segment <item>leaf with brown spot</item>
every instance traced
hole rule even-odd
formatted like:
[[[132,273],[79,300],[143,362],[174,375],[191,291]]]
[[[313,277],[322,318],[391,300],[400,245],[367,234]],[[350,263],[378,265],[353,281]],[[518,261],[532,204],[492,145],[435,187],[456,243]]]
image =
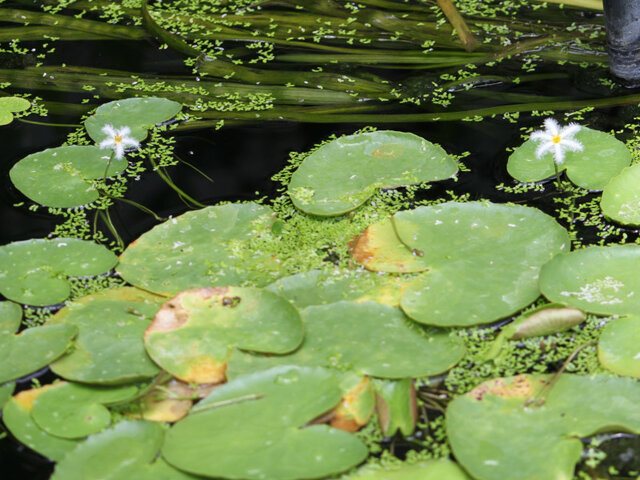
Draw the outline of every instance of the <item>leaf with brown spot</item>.
[[[375,406],[375,396],[371,380],[367,377],[361,377],[355,374],[348,374],[346,378],[342,381],[341,386],[345,392],[339,404],[333,411],[333,416],[330,421],[331,426],[338,429],[350,432],[355,432],[367,424],[373,413]]]

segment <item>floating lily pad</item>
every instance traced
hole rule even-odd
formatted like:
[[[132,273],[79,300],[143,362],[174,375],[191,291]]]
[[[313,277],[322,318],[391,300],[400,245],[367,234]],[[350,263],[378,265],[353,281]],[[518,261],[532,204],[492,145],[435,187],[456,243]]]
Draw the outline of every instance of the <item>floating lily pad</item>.
[[[113,176],[126,169],[127,163],[124,159],[112,159],[105,151],[93,146],[64,146],[49,149],[27,156],[15,164],[10,171],[10,177],[15,186],[27,197],[37,203],[51,207],[69,208],[86,204],[95,200],[100,196],[90,180]]]
[[[11,302],[0,302],[0,350],[4,358],[0,364],[0,384],[25,376],[46,366],[65,352],[69,346],[72,339],[77,333],[77,328],[69,325],[41,326],[29,328],[16,335],[15,334],[21,324],[22,311],[19,306]]]
[[[457,464],[449,460],[443,459],[417,463],[410,465],[404,464],[385,467],[378,465],[368,465],[357,470],[352,474],[341,477],[341,480],[470,480],[470,478]]]
[[[83,276],[98,275],[109,271],[117,262],[117,257],[106,248],[92,242],[71,238],[58,238],[53,240],[35,239],[11,243],[0,247],[0,292],[9,299],[21,303],[38,306],[57,304],[67,299],[70,294],[70,286],[66,276]]]
[[[188,212],[155,227],[131,244],[121,256],[117,270],[127,282],[147,290],[160,293],[175,293],[192,288],[213,286],[239,285],[251,279],[255,283],[269,283],[277,278],[269,273],[269,265],[274,261],[268,256],[254,251],[245,259],[242,254],[246,252],[246,242],[252,238],[267,233],[273,221],[273,213],[270,208],[252,203],[208,207],[200,210]]]
[[[14,437],[29,448],[54,461],[59,461],[78,444],[77,440],[64,439],[49,434],[43,430],[36,424],[31,415],[35,399],[44,392],[53,387],[53,385],[47,385],[43,387],[20,392],[7,401],[2,411],[2,417],[4,424]]]
[[[96,112],[85,120],[85,127],[90,137],[97,143],[102,142],[107,136],[101,129],[106,125],[110,125],[116,129],[127,126],[131,129],[131,136],[140,142],[146,138],[148,129],[169,120],[179,113],[181,109],[181,104],[164,98],[151,97],[143,98],[129,98],[106,103],[97,108]]]
[[[137,386],[130,386],[110,388],[87,386],[65,382],[58,382],[38,396],[34,401],[31,414],[38,426],[46,432],[57,437],[73,439],[87,436],[105,429],[111,422],[111,413],[104,405],[125,401],[134,397],[138,391]]]
[[[564,303],[589,312],[606,315],[634,313],[640,311],[640,280],[636,266],[640,260],[640,245],[613,245],[604,247],[594,246],[559,255],[543,267],[540,277],[540,287],[543,294],[552,301]]]
[[[225,380],[226,363],[234,346],[250,351],[281,354],[292,351],[300,345],[303,335],[303,326],[298,310],[282,297],[269,291],[255,288],[225,287],[211,287],[183,292],[164,304],[144,334],[145,347],[153,360],[165,370],[184,382],[205,383],[217,383]]]
[[[361,205],[379,188],[394,188],[399,186],[446,179],[454,175],[458,170],[456,162],[441,147],[410,133],[391,131],[377,131],[341,137],[324,145],[306,157],[298,169],[292,176],[288,191],[295,206],[306,213],[323,216],[339,215],[350,211]]]
[[[6,403],[13,393],[15,388],[15,382],[10,382],[0,385],[0,409],[2,409]]]
[[[345,376],[341,383],[341,387],[345,393],[341,401],[333,411],[329,423],[332,427],[349,432],[355,432],[367,424],[374,412],[375,406],[375,394],[373,385],[370,379],[351,372]]]
[[[640,317],[636,315],[611,320],[604,328],[600,337],[598,345],[598,357],[601,364],[609,370],[617,374],[640,378]]]
[[[399,306],[400,298],[410,279],[401,276],[389,275],[382,275],[364,270],[344,270],[339,269],[328,272],[314,270],[293,275],[280,279],[265,288],[280,295],[289,300],[295,307],[300,309],[315,305],[329,304],[344,300],[353,301],[365,301],[369,300],[392,306]]]
[[[374,383],[376,394],[376,409],[381,430],[385,437],[390,437],[399,431],[405,436],[409,436],[414,432],[417,420],[417,402],[415,388],[412,379],[406,378],[399,380],[389,380],[375,379]]]
[[[601,208],[604,215],[617,222],[626,225],[640,225],[640,193],[637,187],[640,183],[640,164],[636,164],[622,170],[619,175],[613,177],[610,181],[604,188],[601,201]]]
[[[80,444],[56,465],[51,480],[120,480],[124,479],[139,480],[186,480],[196,478],[178,471],[165,464],[157,455],[163,440],[163,429],[161,425],[151,422],[131,420],[118,423],[112,428],[91,436],[84,442]]]
[[[559,171],[566,171],[568,178],[575,184],[583,188],[591,190],[602,190],[607,183],[631,163],[631,155],[625,144],[609,134],[582,126],[574,138],[583,144],[583,151],[567,151],[564,163],[558,166]],[[507,169],[510,175],[522,182],[534,182],[555,176],[554,158],[552,152],[548,152],[540,158],[536,156],[535,152],[539,145],[538,141],[528,140],[514,150],[507,163]]]
[[[72,351],[52,364],[50,369],[65,379],[88,383],[113,384],[131,382],[147,379],[159,373],[159,369],[148,356],[144,347],[142,336],[165,299],[131,287],[125,287],[104,291],[83,297],[66,306],[54,315],[49,324],[76,325],[79,331]]]
[[[405,273],[426,271],[430,266],[423,259],[423,252],[417,249],[411,250],[402,242],[398,236],[392,219],[386,219],[368,227],[358,238],[353,248],[352,253],[353,258],[370,270],[375,271]]]
[[[490,322],[514,313],[539,297],[538,277],[541,266],[555,255],[569,247],[569,239],[566,231],[551,217],[534,208],[478,202],[459,203],[449,202],[443,204],[399,212],[392,217],[398,239],[403,243],[408,254],[419,252],[419,261],[430,269],[408,285],[401,299],[401,308],[413,319],[422,323],[440,326],[465,326]],[[392,261],[385,261],[385,271],[404,271],[404,265],[396,269]],[[366,264],[367,268],[376,269],[375,250]],[[394,243],[393,249],[399,248],[399,243]]]
[[[367,449],[358,438],[348,433],[322,425],[305,426],[312,420],[335,407],[341,399],[340,378],[337,373],[321,368],[303,368],[284,366],[235,379],[216,389],[193,409],[193,413],[175,424],[168,432],[162,450],[164,459],[177,468],[196,474],[212,477],[270,480],[288,480],[321,477],[341,472],[356,465],[367,457]]]
[[[635,379],[604,376],[582,376],[563,374],[550,386],[552,375],[527,375],[489,380],[465,395],[455,398],[448,406],[446,414],[446,428],[453,453],[462,466],[477,480],[540,480],[573,478],[575,464],[580,460],[583,445],[579,437],[587,437],[596,433],[625,431],[640,432],[640,413],[637,406],[640,401],[640,385]]]
[[[13,118],[14,118],[13,113],[20,112],[26,110],[30,108],[31,104],[27,99],[20,97],[2,97],[0,100],[0,125],[6,125],[12,122]]]
[[[456,364],[464,356],[465,350],[460,341],[453,337],[448,332],[435,329],[426,329],[411,323],[399,309],[369,301],[360,303],[342,301],[328,305],[308,307],[302,311],[305,328],[305,337],[301,347],[290,355],[264,357],[234,352],[229,363],[229,377],[266,368],[278,364],[331,366],[354,370],[358,373],[385,378],[421,377],[443,373]]]

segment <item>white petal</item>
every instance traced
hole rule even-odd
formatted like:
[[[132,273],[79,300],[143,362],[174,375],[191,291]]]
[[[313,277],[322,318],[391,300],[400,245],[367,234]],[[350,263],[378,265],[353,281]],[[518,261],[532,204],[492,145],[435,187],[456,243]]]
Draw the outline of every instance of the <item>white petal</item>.
[[[124,155],[124,149],[121,143],[119,143],[115,145],[115,158],[118,159],[122,159]]]
[[[530,139],[535,141],[540,140],[547,141],[551,141],[553,137],[554,136],[550,134],[543,130],[538,130],[531,133]]]
[[[559,165],[563,163],[564,163],[565,153],[564,155],[564,150],[562,146],[562,144],[558,143],[559,144],[554,144],[554,159],[555,163]]]
[[[110,148],[114,146],[115,145],[115,141],[114,143],[113,138],[107,138],[100,143],[99,146],[100,149]]]
[[[118,134],[123,137],[129,135],[131,132],[130,128],[128,126],[124,126],[118,130]]]
[[[132,147],[139,148],[140,145],[139,142],[134,139],[130,137],[124,137],[121,143],[125,147]]]
[[[562,144],[567,150],[574,151],[582,151],[584,147],[582,143],[572,138],[563,138],[562,143]]]
[[[105,124],[102,128],[101,131],[106,134],[112,137],[114,137],[117,133],[113,126],[109,124]]]
[[[571,137],[577,133],[581,128],[580,124],[574,123],[570,123],[570,124],[562,128],[559,133],[563,139],[566,137]]]
[[[537,149],[536,150],[535,154],[537,158],[542,158],[542,156],[552,149],[554,145],[552,142],[548,141],[539,145]]]
[[[544,122],[545,128],[547,132],[548,133],[554,136],[558,135],[559,129],[559,125],[557,121],[555,119],[551,118],[547,118]]]

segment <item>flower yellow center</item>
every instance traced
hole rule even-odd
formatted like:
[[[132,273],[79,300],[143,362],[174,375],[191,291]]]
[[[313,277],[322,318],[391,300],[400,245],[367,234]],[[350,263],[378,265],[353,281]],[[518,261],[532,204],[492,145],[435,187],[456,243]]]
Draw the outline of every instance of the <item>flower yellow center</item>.
[[[122,141],[123,140],[121,135],[115,135],[114,138],[114,142],[117,143],[121,143]],[[554,137],[554,141],[555,143],[555,139]]]
[[[560,143],[562,139],[560,135],[557,135],[553,137],[552,140],[553,143],[556,144]]]

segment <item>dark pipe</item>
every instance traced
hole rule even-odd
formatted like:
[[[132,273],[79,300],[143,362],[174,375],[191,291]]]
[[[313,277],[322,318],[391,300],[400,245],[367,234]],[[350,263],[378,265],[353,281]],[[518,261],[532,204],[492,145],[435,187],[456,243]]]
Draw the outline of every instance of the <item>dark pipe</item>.
[[[604,9],[607,32],[610,67],[612,74],[626,81],[628,86],[640,86],[640,0],[604,0]]]

